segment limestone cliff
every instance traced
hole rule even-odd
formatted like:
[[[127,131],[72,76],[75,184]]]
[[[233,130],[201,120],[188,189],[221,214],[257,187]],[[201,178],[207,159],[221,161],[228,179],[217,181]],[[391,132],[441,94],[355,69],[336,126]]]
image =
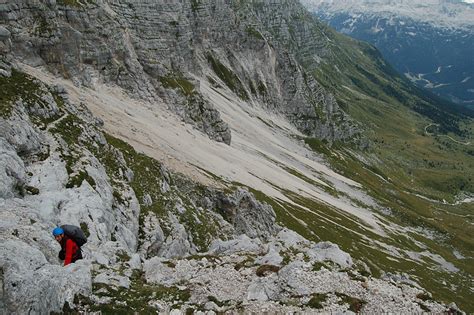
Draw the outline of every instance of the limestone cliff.
[[[31,65],[45,67],[50,71],[72,80],[78,85],[93,87],[98,82],[114,83],[124,88],[136,97],[151,100],[163,100],[188,123],[194,124],[213,139],[229,143],[231,139],[230,131],[216,109],[201,94],[196,77],[206,79],[231,90],[245,102],[285,114],[304,134],[330,141],[347,140],[358,130],[340,108],[332,95],[324,90],[302,66],[286,40],[280,36],[273,36],[276,32],[290,36],[287,23],[288,13],[301,14],[302,7],[293,1],[277,1],[267,6],[262,2],[224,1],[217,4],[213,1],[47,1],[43,2],[17,1],[1,4],[0,22],[8,27],[8,40],[2,42],[1,50]],[[324,45],[325,38],[308,37],[302,32],[291,36],[303,36],[297,49],[308,53],[314,53],[314,46]]]

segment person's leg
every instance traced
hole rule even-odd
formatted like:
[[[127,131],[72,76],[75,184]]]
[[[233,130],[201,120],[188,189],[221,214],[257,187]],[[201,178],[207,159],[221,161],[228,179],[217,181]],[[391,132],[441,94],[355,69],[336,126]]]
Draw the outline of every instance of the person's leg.
[[[71,262],[73,263],[78,260],[83,259],[82,252],[80,248],[76,251],[76,252]]]
[[[65,258],[65,251],[63,250],[61,250],[58,255],[58,257],[60,260],[64,260]]]

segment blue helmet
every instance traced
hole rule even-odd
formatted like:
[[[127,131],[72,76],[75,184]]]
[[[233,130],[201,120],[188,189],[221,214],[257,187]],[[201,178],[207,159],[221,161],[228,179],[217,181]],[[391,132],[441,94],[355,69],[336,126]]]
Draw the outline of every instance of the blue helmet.
[[[52,236],[57,236],[63,234],[64,234],[64,230],[60,227],[56,227],[55,229],[54,227],[52,234],[54,235]]]

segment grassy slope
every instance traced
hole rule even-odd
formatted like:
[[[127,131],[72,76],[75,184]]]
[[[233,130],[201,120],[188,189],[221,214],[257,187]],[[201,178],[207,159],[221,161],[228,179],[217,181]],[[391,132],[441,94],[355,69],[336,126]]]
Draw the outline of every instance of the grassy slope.
[[[367,193],[388,211],[378,211],[382,219],[402,227],[406,232],[389,232],[387,237],[381,237],[354,225],[354,221],[330,206],[289,194],[292,200],[314,212],[308,212],[296,206],[269,199],[259,193],[260,198],[272,204],[277,212],[280,223],[294,229],[310,239],[320,239],[334,241],[354,257],[367,263],[375,276],[381,271],[405,272],[413,276],[420,284],[433,293],[435,298],[447,302],[454,301],[466,311],[473,312],[471,284],[474,273],[474,236],[472,203],[453,206],[442,201],[452,202],[464,196],[474,195],[474,144],[463,145],[450,140],[447,135],[461,142],[471,142],[474,131],[474,113],[431,95],[417,88],[386,64],[377,50],[368,44],[351,39],[326,27],[302,10],[288,17],[284,24],[290,32],[289,38],[279,33],[282,27],[274,27],[269,30],[273,37],[280,40],[286,48],[293,51],[307,72],[313,75],[326,89],[334,94],[339,103],[363,128],[370,145],[366,150],[350,149],[346,146],[329,148],[315,139],[307,139],[307,143],[316,151],[324,155],[336,171],[362,184]],[[420,253],[428,251],[441,256],[461,271],[457,273],[444,272],[432,259],[424,257],[417,263],[409,257],[407,251]],[[388,252],[363,236],[399,248],[402,258]],[[467,259],[457,259],[453,253],[455,249]],[[436,124],[438,128],[431,126],[427,130],[435,135],[426,134],[425,128],[431,124]],[[311,40],[313,45],[307,45]]]
[[[333,36],[335,44],[331,49],[333,53],[314,71],[315,76],[330,90],[334,93],[340,102],[353,117],[367,127],[367,136],[373,141],[372,152],[383,162],[386,175],[401,184],[409,191],[415,191],[428,197],[440,200],[444,199],[452,201],[457,194],[463,192],[474,193],[473,175],[468,173],[473,167],[473,145],[462,145],[442,136],[428,136],[424,128],[431,123],[438,124],[440,133],[449,135],[453,138],[462,142],[468,142],[472,137],[474,129],[474,113],[421,91],[399,76],[390,66],[385,64],[376,50],[367,44],[358,42],[328,30],[329,34]]]

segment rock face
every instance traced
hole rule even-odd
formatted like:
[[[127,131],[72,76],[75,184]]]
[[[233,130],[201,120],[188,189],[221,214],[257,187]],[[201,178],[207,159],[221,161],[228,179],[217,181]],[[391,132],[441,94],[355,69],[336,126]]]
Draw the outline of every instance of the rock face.
[[[41,251],[23,242],[10,240],[2,241],[0,248],[0,266],[2,277],[3,290],[2,298],[3,310],[10,314],[43,313],[48,310],[53,311],[57,311],[61,310],[65,302],[73,304],[73,300],[76,294],[88,295],[92,291],[91,282],[90,263],[81,261],[76,264],[72,264],[64,268],[60,266],[48,264],[47,260]]]
[[[154,2],[129,0],[100,2],[88,1],[65,5],[60,1],[49,4],[25,1],[1,5],[0,10],[0,24],[4,24],[4,37],[11,36],[9,52],[28,64],[46,66],[49,70],[72,80],[77,84],[92,87],[99,81],[116,83],[137,97],[153,101],[163,101],[187,122],[193,124],[214,140],[231,143],[231,132],[217,110],[200,92],[198,78],[209,81],[217,87],[229,89],[244,102],[284,114],[296,126],[307,135],[330,141],[348,139],[358,130],[339,107],[333,96],[324,90],[303,66],[307,59],[315,58],[321,50],[317,46],[324,45],[324,38],[306,34],[303,24],[292,34],[288,22],[290,12],[304,16],[304,8],[292,1],[276,1],[264,6],[237,1],[222,2],[216,5],[213,1],[164,1]],[[301,60],[287,50],[288,38],[300,38],[298,49],[305,52],[306,59]]]
[[[275,234],[279,228],[275,223],[276,216],[271,206],[258,202],[253,195],[246,190],[242,189],[238,189],[232,196],[228,197],[224,195],[219,196],[216,203],[216,207],[234,226],[236,234],[243,234],[253,238],[259,237],[265,239]]]

